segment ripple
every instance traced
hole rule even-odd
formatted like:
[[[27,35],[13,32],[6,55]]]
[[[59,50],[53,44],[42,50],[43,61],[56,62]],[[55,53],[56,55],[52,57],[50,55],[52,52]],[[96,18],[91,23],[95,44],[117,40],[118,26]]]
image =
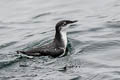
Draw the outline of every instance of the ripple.
[[[4,26],[0,26],[0,29],[11,29],[11,27]]]
[[[13,45],[17,43],[17,41],[12,41],[14,42],[11,42],[0,45],[0,49],[5,48],[9,46]]]
[[[19,57],[14,59],[8,60],[0,60],[0,69],[7,67],[17,62],[18,62],[21,57]]]
[[[106,23],[106,26],[110,28],[118,28],[116,29],[120,28],[120,21],[110,21]]]
[[[76,77],[69,80],[80,80],[81,78],[81,76]]]
[[[95,31],[99,31],[105,29],[101,27],[97,27],[99,28],[92,28],[87,31],[91,31],[89,32],[93,31],[91,32]]]
[[[68,34],[72,34],[72,35],[80,33],[78,34],[81,34],[85,32],[83,31],[72,31],[70,32],[69,30]]]
[[[84,51],[97,51],[101,49],[102,50],[110,49],[110,47],[120,46],[120,42],[119,44],[120,41],[111,41],[107,42],[109,41],[105,42],[104,41],[102,42],[98,42],[90,44],[89,45],[89,46],[84,47]]]
[[[35,24],[40,23],[44,22],[42,21],[34,21],[28,20],[30,21],[25,21],[21,22],[23,21],[19,22],[15,21],[17,22],[2,22],[2,24],[6,25],[17,24],[17,25],[20,24],[30,24],[37,23]]]
[[[42,13],[33,17],[32,18],[32,19],[36,19],[40,17],[46,16],[52,14],[49,12],[45,13]]]

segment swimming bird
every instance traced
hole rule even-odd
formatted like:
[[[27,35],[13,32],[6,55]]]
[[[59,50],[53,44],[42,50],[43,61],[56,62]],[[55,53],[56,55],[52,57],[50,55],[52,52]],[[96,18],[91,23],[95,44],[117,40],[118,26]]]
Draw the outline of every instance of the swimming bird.
[[[64,20],[60,21],[56,24],[55,29],[56,33],[55,31],[55,36],[53,41],[51,41],[53,42],[46,45],[41,46],[37,48],[33,48],[29,50],[25,51],[17,51],[17,53],[21,53],[25,54],[29,56],[48,56],[57,57],[63,54],[65,54],[67,45],[67,34],[65,33],[67,33],[65,29],[68,25],[69,24],[71,24],[77,22],[77,20],[72,21],[70,20]]]

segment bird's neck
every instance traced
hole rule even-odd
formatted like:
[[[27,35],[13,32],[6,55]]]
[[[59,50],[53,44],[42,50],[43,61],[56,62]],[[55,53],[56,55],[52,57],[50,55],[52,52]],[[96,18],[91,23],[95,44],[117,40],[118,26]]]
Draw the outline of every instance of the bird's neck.
[[[67,43],[67,38],[65,30],[64,32],[62,31],[58,31],[60,32],[56,32],[55,35],[55,40],[53,41],[55,41],[57,46],[66,47]]]
[[[64,37],[66,37],[66,32],[64,31],[56,31],[55,35],[55,39],[58,40],[60,40]]]

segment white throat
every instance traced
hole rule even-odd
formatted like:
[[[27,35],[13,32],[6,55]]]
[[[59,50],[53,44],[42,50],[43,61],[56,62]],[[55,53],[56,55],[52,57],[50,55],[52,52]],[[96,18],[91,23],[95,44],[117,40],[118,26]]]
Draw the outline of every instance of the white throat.
[[[60,32],[62,36],[62,39],[64,43],[65,49],[66,51],[67,43],[67,32],[69,25],[62,27],[61,31]]]
[[[64,31],[59,32],[61,33],[62,39],[64,43],[64,44],[66,50],[67,44],[67,33]]]

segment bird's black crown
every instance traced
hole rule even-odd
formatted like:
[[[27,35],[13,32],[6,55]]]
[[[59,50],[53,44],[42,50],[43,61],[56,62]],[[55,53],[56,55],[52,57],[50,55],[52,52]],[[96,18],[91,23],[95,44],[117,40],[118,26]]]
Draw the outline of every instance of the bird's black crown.
[[[77,22],[77,20],[72,21],[70,20],[61,20],[63,21],[59,21],[56,25],[56,31],[60,31],[62,27],[64,27],[69,24]]]

